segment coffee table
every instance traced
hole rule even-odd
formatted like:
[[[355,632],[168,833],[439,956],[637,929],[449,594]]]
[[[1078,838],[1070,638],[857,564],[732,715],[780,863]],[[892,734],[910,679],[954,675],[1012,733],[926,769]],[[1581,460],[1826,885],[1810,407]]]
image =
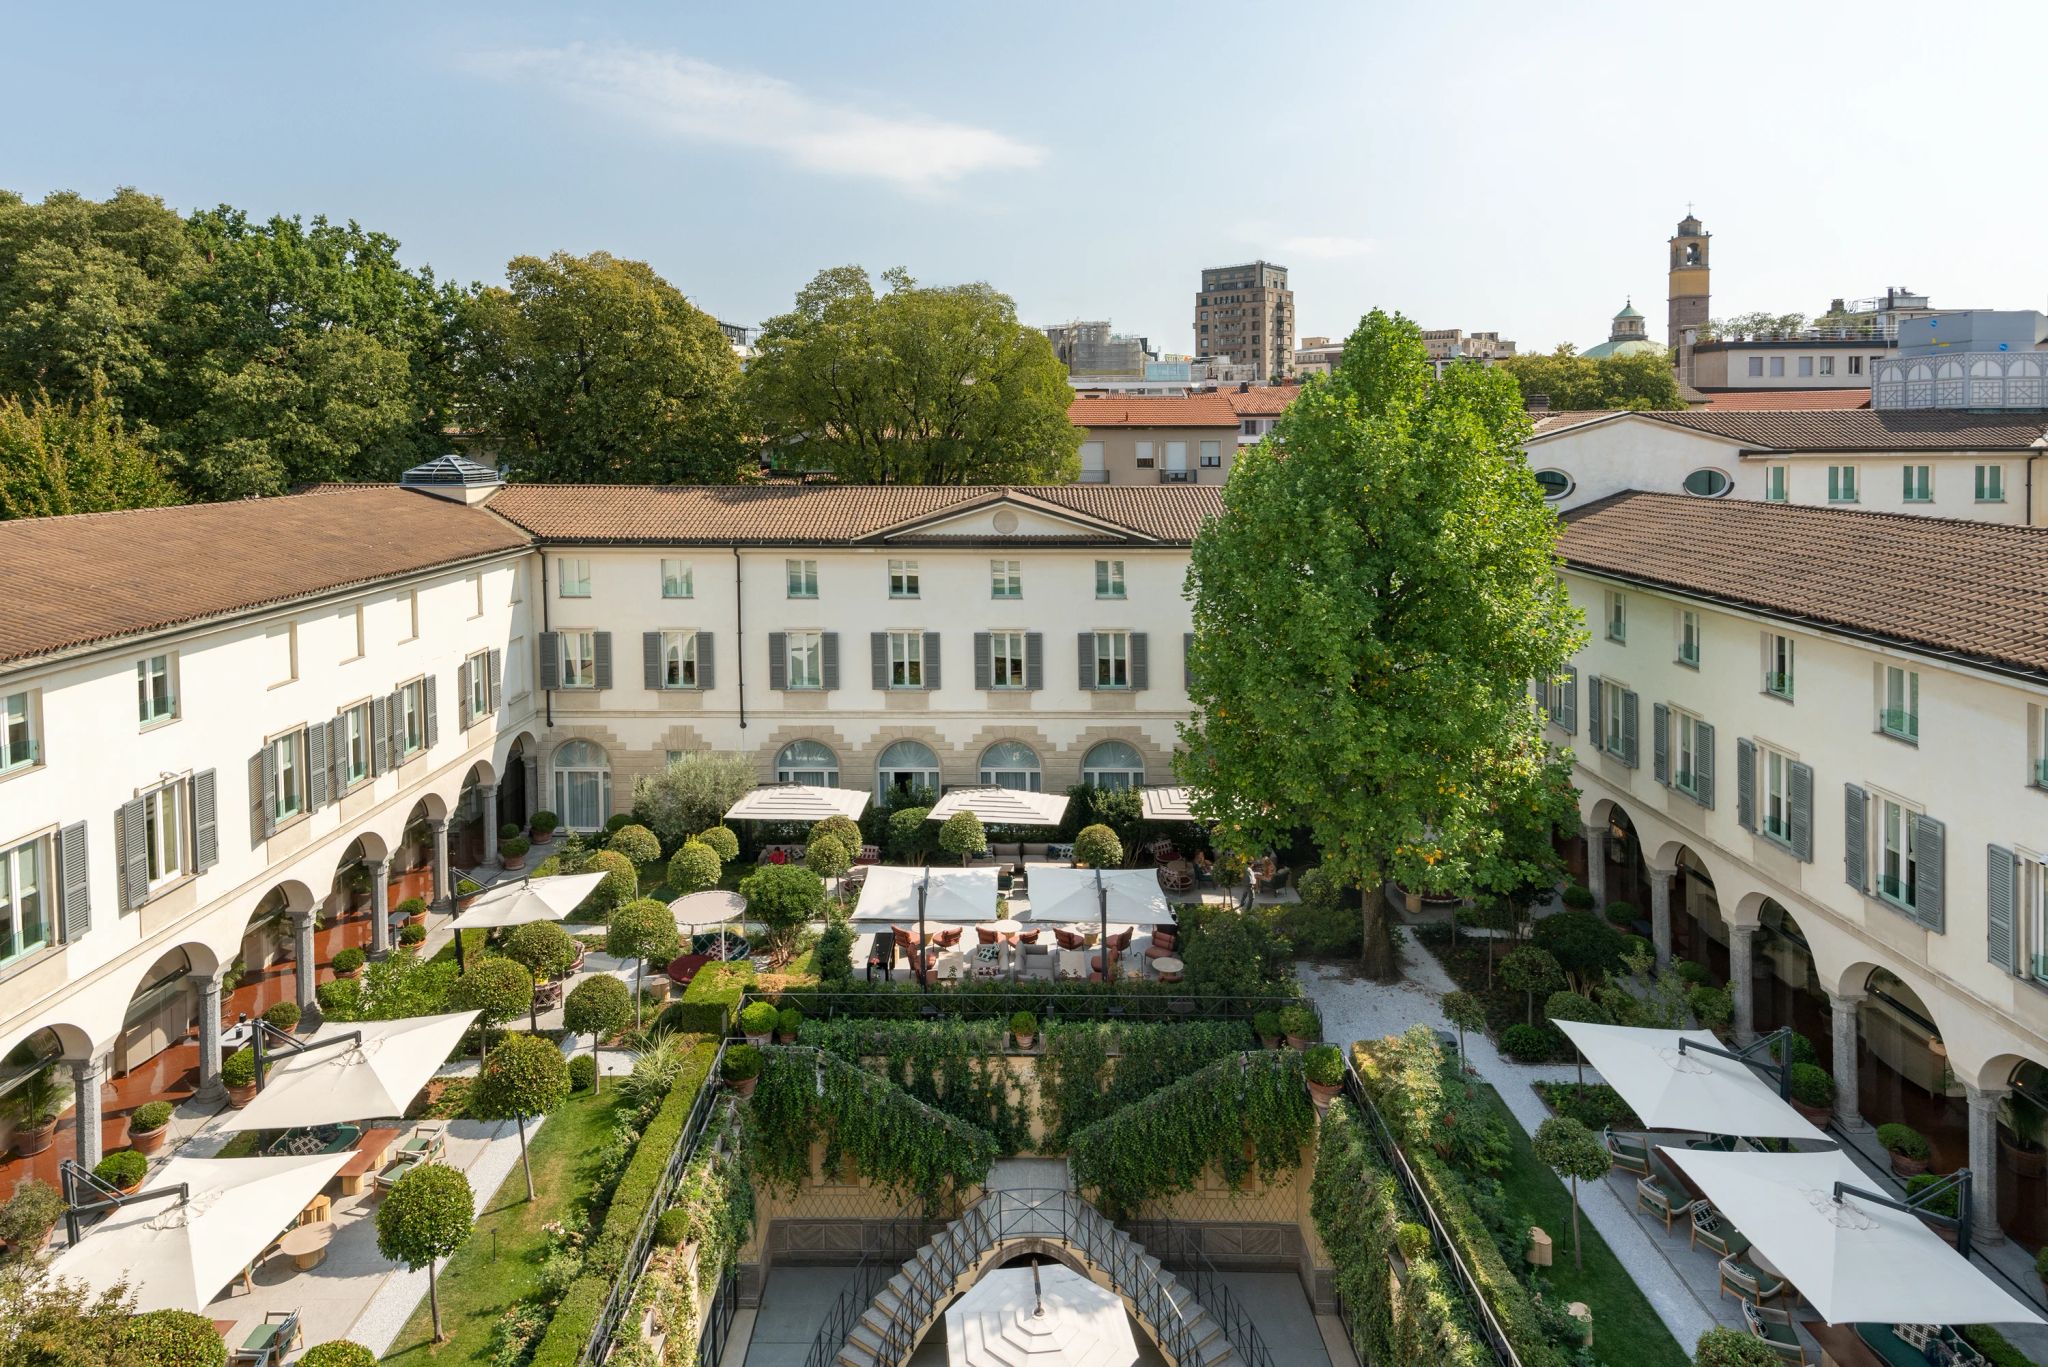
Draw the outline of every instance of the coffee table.
[[[1167,956],[1152,961],[1160,982],[1177,982],[1181,980],[1184,966],[1180,958]]]
[[[331,1221],[321,1221],[296,1226],[286,1232],[279,1242],[280,1251],[292,1258],[296,1267],[301,1271],[313,1269],[322,1261],[335,1233],[335,1227]]]

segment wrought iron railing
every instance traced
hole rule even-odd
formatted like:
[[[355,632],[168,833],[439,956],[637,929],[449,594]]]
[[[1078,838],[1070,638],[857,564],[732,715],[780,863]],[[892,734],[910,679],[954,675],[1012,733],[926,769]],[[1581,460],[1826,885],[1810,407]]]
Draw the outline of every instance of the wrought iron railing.
[[[729,1265],[725,1269],[706,1311],[698,1343],[696,1362],[714,1367],[721,1362],[738,1306],[738,1277],[736,1269]]]
[[[1263,1341],[1248,1313],[1222,1280],[1221,1275],[1189,1228],[1165,1220],[1129,1224],[1125,1230],[1189,1288],[1198,1303],[1216,1320],[1244,1362],[1269,1361]]]
[[[941,989],[923,993],[908,984],[864,990],[830,991],[796,988],[769,995],[749,990],[739,1004],[768,999],[800,1006],[806,1015],[817,1017],[964,1017],[1005,1019],[1020,1011],[1031,1012],[1042,1021],[1105,1020],[1252,1020],[1257,1014],[1299,1008],[1320,1015],[1313,1001],[1301,997],[1179,992],[1168,986],[1133,989],[1095,984],[1064,984],[1047,987]]]

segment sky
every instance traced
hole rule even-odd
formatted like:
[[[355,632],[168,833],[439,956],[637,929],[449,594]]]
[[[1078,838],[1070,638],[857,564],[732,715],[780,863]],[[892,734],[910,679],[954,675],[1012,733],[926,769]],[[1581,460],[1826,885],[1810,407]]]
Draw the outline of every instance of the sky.
[[[1690,204],[1712,233],[1712,314],[1821,312],[1830,301],[1907,285],[1942,306],[2048,309],[2048,180],[2029,151],[2048,5],[1982,3],[1965,23],[1930,22],[1925,5],[1388,4],[968,5],[660,4],[32,5],[12,0],[0,104],[0,186],[35,199],[64,188],[99,198],[130,184],[174,205],[352,219],[400,239],[403,259],[459,281],[498,281],[514,255],[600,251],[645,260],[721,320],[752,325],[787,308],[800,285],[826,266],[903,267],[925,284],[984,280],[1011,295],[1028,323],[1102,317],[1168,351],[1189,351],[1200,269],[1261,258],[1290,267],[1301,335],[1344,336],[1370,307],[1396,308],[1424,326],[1497,331],[1529,350],[1604,341],[1610,316],[1631,296],[1662,338],[1667,238]]]

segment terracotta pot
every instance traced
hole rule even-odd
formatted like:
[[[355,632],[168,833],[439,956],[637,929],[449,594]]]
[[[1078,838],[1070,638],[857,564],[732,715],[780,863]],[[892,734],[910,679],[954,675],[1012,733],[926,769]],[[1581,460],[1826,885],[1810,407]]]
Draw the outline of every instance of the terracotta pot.
[[[744,1036],[745,1042],[756,1047],[765,1047],[771,1044],[773,1036],[772,1032],[759,1034],[748,1034]]]
[[[335,970],[334,976],[338,980],[354,980],[359,978],[364,970],[360,965],[353,969],[346,971]]]
[[[1033,1048],[1036,1035],[1015,1035],[1016,1045],[1021,1050],[1029,1050]]]
[[[18,1156],[27,1157],[39,1154],[51,1148],[58,1123],[54,1119],[41,1126],[17,1128],[12,1137],[13,1152]]]
[[[1290,1034],[1286,1036],[1286,1043],[1288,1047],[1298,1051],[1305,1051],[1311,1042],[1308,1038]]]
[[[786,1032],[778,1029],[775,1039],[778,1044],[788,1045],[796,1043],[797,1035],[793,1032]]]
[[[258,1092],[257,1084],[253,1083],[239,1087],[231,1086],[227,1088],[229,1104],[232,1108],[239,1109],[245,1107],[254,1100]]]
[[[128,1138],[130,1146],[136,1151],[145,1155],[153,1154],[159,1151],[166,1141],[168,1133],[168,1124],[151,1130],[137,1130],[131,1127]]]
[[[2018,1177],[2039,1177],[2048,1171],[2048,1149],[2029,1149],[2013,1144],[2001,1132],[2000,1147],[2006,1161]]]
[[[1831,1121],[1834,1113],[1832,1107],[1813,1107],[1793,1099],[1790,1103],[1796,1111],[1818,1128],[1825,1128]]]
[[[1403,890],[1405,913],[1412,915],[1419,914],[1422,909],[1423,898],[1419,892]]]
[[[1895,1152],[1889,1152],[1890,1165],[1895,1175],[1902,1177],[1908,1177],[1928,1172],[1929,1160],[1910,1158]]]
[[[1260,1040],[1263,1047],[1270,1050],[1276,1050],[1282,1047],[1284,1042],[1281,1036],[1261,1036]]]
[[[1341,1090],[1341,1084],[1320,1084],[1313,1081],[1307,1081],[1308,1089],[1318,1110],[1325,1109]]]
[[[546,833],[530,832],[530,838],[533,844],[538,845],[551,844],[555,832],[551,831]]]
[[[729,1082],[728,1085],[742,1098],[750,1097],[758,1084],[759,1078],[755,1077],[737,1081]]]
[[[508,871],[524,869],[527,857],[523,855],[517,856],[501,855],[501,867]]]

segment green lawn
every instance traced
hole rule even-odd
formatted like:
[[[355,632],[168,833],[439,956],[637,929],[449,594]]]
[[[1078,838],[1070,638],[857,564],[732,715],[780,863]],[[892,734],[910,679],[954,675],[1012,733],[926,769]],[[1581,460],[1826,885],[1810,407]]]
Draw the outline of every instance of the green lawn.
[[[1535,1158],[1530,1139],[1490,1085],[1476,1088],[1499,1112],[1513,1139],[1513,1157],[1500,1176],[1513,1209],[1525,1210],[1554,1240],[1554,1264],[1548,1274],[1556,1295],[1566,1301],[1584,1301],[1593,1312],[1595,1350],[1602,1361],[1639,1367],[1687,1367],[1691,1360],[1582,1211],[1580,1227],[1584,1243],[1584,1268],[1575,1272],[1571,1252],[1571,1199],[1567,1185]]]
[[[450,1364],[486,1363],[490,1360],[492,1330],[504,1310],[536,1289],[540,1263],[548,1243],[542,1225],[562,1217],[590,1194],[592,1157],[610,1135],[617,1094],[609,1090],[599,1097],[580,1092],[551,1114],[532,1140],[531,1156],[537,1200],[526,1203],[524,1178],[517,1165],[488,1202],[470,1240],[441,1269],[438,1280],[443,1326],[451,1341],[433,1347],[429,1308],[424,1298],[383,1360],[418,1365],[446,1358]]]

